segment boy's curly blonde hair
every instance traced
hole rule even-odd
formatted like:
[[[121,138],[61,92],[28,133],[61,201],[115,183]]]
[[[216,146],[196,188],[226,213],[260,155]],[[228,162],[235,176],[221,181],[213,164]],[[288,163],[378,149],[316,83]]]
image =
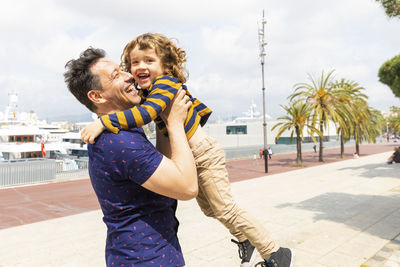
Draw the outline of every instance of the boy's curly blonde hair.
[[[186,52],[180,48],[178,48],[172,40],[168,38],[161,34],[155,33],[145,33],[135,38],[126,45],[121,56],[121,64],[123,68],[126,72],[131,72],[130,52],[138,45],[140,50],[143,50],[151,48],[155,50],[156,54],[160,57],[162,65],[166,75],[171,75],[179,79],[182,84],[186,82],[188,77],[188,73],[184,65],[186,61]]]

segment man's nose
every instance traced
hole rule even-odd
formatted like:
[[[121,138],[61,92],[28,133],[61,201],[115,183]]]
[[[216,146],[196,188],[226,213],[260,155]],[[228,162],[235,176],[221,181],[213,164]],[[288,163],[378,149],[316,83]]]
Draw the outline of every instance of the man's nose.
[[[124,72],[124,79],[125,81],[129,81],[133,80],[133,78],[132,74],[128,72]]]

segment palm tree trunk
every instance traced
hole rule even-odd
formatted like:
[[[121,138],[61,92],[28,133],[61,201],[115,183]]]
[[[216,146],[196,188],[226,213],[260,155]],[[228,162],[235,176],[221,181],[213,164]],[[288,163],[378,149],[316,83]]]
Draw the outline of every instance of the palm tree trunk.
[[[322,137],[320,137],[320,141],[319,154],[319,162],[323,162],[323,138],[324,134],[323,129],[324,131],[323,127],[324,129],[323,125],[323,121],[320,121],[320,132],[322,133]]]
[[[343,130],[344,129],[340,128],[340,141],[341,153],[340,157],[343,158],[344,158],[344,143]]]
[[[359,141],[357,137],[356,144],[356,154],[359,155],[360,155]]]
[[[301,144],[301,140],[299,127],[296,126],[296,133],[297,139],[296,137],[297,153],[297,166],[301,166],[302,164],[302,159]]]
[[[358,156],[359,154],[359,149],[360,151],[359,146],[359,137],[357,133],[357,131],[355,128],[354,132],[355,146],[356,152],[355,152]]]

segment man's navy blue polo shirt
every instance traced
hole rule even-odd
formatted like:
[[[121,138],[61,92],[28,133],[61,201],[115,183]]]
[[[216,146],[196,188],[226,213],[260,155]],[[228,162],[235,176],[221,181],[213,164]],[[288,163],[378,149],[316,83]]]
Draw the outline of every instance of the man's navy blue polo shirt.
[[[98,138],[94,145],[88,145],[89,159],[89,171],[91,182],[104,215],[103,220],[107,226],[106,257],[107,266],[184,266],[184,260],[177,237],[177,231],[179,223],[175,216],[177,201],[173,199],[154,193],[141,186],[152,175],[159,165],[163,156],[148,140],[141,128],[136,128],[126,131],[121,131],[117,135],[105,130]]]

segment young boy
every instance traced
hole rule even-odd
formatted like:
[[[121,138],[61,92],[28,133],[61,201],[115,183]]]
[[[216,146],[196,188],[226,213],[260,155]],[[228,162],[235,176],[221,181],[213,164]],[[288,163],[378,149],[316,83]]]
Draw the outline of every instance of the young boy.
[[[293,266],[293,252],[287,248],[279,248],[275,243],[266,229],[253,217],[246,211],[237,206],[231,194],[227,171],[225,165],[225,155],[223,150],[217,142],[206,134],[202,127],[206,122],[211,113],[209,108],[190,94],[185,85],[186,79],[184,64],[186,60],[186,53],[175,45],[171,40],[160,34],[147,33],[137,37],[127,44],[121,57],[122,64],[126,70],[131,72],[135,80],[135,85],[141,89],[139,93],[143,100],[141,105],[125,111],[103,116],[86,127],[82,132],[82,139],[86,142],[93,143],[95,139],[103,130],[107,129],[114,133],[118,133],[120,129],[127,129],[142,126],[154,120],[157,126],[157,143],[162,142],[163,137],[160,133],[166,135],[165,123],[159,117],[181,86],[193,102],[185,122],[185,131],[195,159],[198,174],[199,192],[197,199],[198,204],[205,215],[216,218],[228,228],[231,234],[236,237],[239,241],[231,240],[239,246],[239,255],[241,259],[241,266],[249,266],[254,261],[257,249],[265,261],[259,263],[260,266]]]

